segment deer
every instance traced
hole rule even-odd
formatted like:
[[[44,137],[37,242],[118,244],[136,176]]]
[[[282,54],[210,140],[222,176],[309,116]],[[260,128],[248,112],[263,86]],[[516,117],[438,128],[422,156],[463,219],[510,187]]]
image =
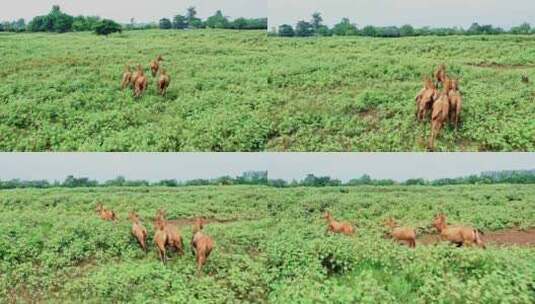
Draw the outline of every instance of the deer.
[[[146,242],[147,238],[147,230],[141,223],[138,214],[133,211],[128,214],[128,219],[130,219],[132,223],[132,234],[137,240],[139,244],[146,254],[147,250]]]
[[[204,219],[197,217],[193,225],[191,244],[192,253],[196,256],[197,269],[197,273],[200,274],[203,266],[206,264],[207,260],[215,245],[213,239],[209,236],[203,233],[204,224],[206,223]]]
[[[137,75],[134,75],[137,77],[133,77],[134,87],[134,96],[137,98],[141,96],[147,88],[148,86],[148,79],[145,75],[143,70],[140,65],[139,67],[138,65]]]
[[[424,81],[424,86],[418,94],[415,99],[416,103],[416,115],[419,121],[423,121],[427,115],[428,112],[432,110],[434,99],[436,95],[436,88],[432,81],[429,77],[426,77]]]
[[[160,259],[163,264],[165,264],[167,260],[166,252],[166,248],[168,241],[167,233],[165,231],[165,224],[163,220],[159,218],[156,218],[154,222],[154,227],[155,233],[154,238],[154,242],[156,246],[159,256]]]
[[[441,240],[448,241],[457,245],[457,247],[466,246],[470,246],[474,244],[484,249],[486,248],[480,236],[480,231],[471,227],[463,226],[448,226],[447,221],[447,217],[443,214],[437,214],[433,222],[433,225],[437,230],[440,234]]]
[[[451,79],[451,85],[450,90],[448,94],[450,107],[449,112],[449,118],[450,122],[454,124],[456,131],[458,128],[462,106],[462,97],[460,92],[458,88],[458,79]]]
[[[326,232],[327,233],[331,232],[336,233],[340,233],[348,235],[353,235],[354,233],[354,229],[352,225],[348,223],[335,221],[330,212],[326,212],[323,217],[327,220],[328,226]]]
[[[433,104],[432,110],[431,123],[432,124],[429,144],[429,148],[431,151],[434,150],[434,143],[444,124],[448,120],[450,103],[449,98],[449,93],[451,85],[451,81],[447,79],[445,83],[444,82],[443,93],[436,93],[434,99],[436,100]]]
[[[435,78],[438,83],[442,83],[444,85],[447,79],[446,68],[445,64],[440,64],[436,71],[435,72]]]
[[[396,222],[393,218],[389,218],[385,223],[386,227],[389,228],[391,237],[399,241],[403,241],[407,242],[409,247],[411,248],[415,248],[416,246],[416,233],[415,229],[407,227],[398,227],[397,223]]]
[[[96,211],[97,211],[101,219],[107,221],[114,221],[114,223],[117,219],[117,217],[114,211],[106,209],[102,204],[103,203],[98,203],[96,207]]]
[[[131,66],[125,65],[125,69],[123,75],[121,83],[121,90],[123,90],[126,88],[131,85],[132,81],[133,74],[130,67]]]
[[[160,74],[159,79],[157,84],[157,88],[160,95],[164,96],[167,92],[167,87],[168,89],[171,80],[169,75],[167,74],[166,70],[162,68],[160,71]]]
[[[134,89],[134,85],[138,78],[144,73],[143,70],[142,66],[138,64],[136,67],[135,71],[132,73],[131,80],[130,84],[131,84],[132,89]]]
[[[167,236],[167,246],[174,248],[181,257],[184,253],[183,239],[181,235],[177,226],[171,222],[165,220],[166,212],[160,209],[157,213],[156,220],[160,221],[164,225],[164,230]]]
[[[163,55],[158,55],[158,57],[154,60],[150,62],[150,67],[152,74],[153,77],[157,77],[156,76],[160,67],[160,62],[164,60],[162,56]]]

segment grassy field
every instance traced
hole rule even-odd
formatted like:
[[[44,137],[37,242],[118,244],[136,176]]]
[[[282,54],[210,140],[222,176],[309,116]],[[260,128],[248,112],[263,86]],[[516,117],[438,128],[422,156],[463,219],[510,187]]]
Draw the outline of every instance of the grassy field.
[[[437,151],[534,151],[535,144],[535,39],[520,36],[474,37],[426,37],[391,39],[353,37],[347,38],[336,37],[303,39],[267,38],[264,31],[154,31],[127,32],[105,38],[88,33],[48,34],[0,34],[0,151],[424,151],[426,147],[430,124],[416,123],[414,98],[421,86],[422,75],[431,73],[439,63],[446,63],[452,76],[461,78],[461,88],[464,98],[462,125],[457,132],[448,126],[439,136]],[[119,85],[124,63],[142,63],[146,66],[159,53],[166,59],[164,65],[173,79],[167,98],[156,95],[154,79],[150,78],[150,91],[138,101],[133,98],[130,91],[120,92]],[[521,75],[527,75],[533,82],[526,84],[521,82]]]
[[[438,139],[437,151],[534,151],[535,145],[535,39],[527,36],[457,36],[453,37],[422,37],[393,39],[354,37],[331,37],[314,39],[298,38],[268,38],[269,55],[268,62],[270,73],[268,80],[270,91],[279,108],[273,114],[277,136],[271,139],[266,147],[270,150],[314,151],[425,151],[430,130],[429,123],[420,124],[415,121],[415,96],[423,85],[422,76],[433,72],[439,64],[446,63],[451,77],[461,77],[460,86],[464,99],[463,103],[462,124],[457,133],[450,126],[444,130]],[[521,82],[522,75],[528,76],[531,81],[528,85]]]
[[[421,234],[434,233],[430,226],[433,215],[439,212],[448,213],[450,222],[471,224],[484,231],[486,237],[494,231],[535,227],[535,190],[533,186],[487,185],[434,187],[412,186],[281,189],[249,186],[227,186],[172,188],[110,188],[19,190],[1,191],[0,199],[0,302],[76,302],[82,300],[86,302],[253,303],[527,303],[535,302],[535,247],[501,246],[489,242],[487,250],[476,248],[456,248],[443,243],[424,245],[418,241],[414,251],[385,238],[381,222],[388,216],[395,216],[401,223],[418,227]],[[152,242],[152,219],[157,208],[166,208],[169,217],[185,224],[181,229],[188,245],[192,230],[187,220],[199,215],[207,216],[211,222],[204,230],[215,239],[216,246],[201,276],[196,276],[194,258],[187,249],[184,257],[173,255],[166,267],[160,263]],[[131,236],[126,214],[130,209],[137,209],[149,231],[150,252],[145,256]],[[359,230],[354,237],[325,235],[326,225],[320,214],[329,209],[336,218],[352,222]],[[116,224],[101,221],[95,212],[95,203],[98,199],[118,213],[119,220]]]
[[[265,94],[267,73],[264,63],[267,43],[265,31],[166,31],[154,30],[130,32],[103,37],[88,33],[46,34],[0,34],[0,147],[1,151],[219,151],[263,150],[272,123],[259,104]],[[119,88],[125,63],[143,64],[148,71],[149,62],[161,53],[165,60],[163,64],[173,80],[166,98],[156,95],[156,84],[153,78],[149,77],[149,90],[143,98],[135,101],[130,91],[122,92]]]

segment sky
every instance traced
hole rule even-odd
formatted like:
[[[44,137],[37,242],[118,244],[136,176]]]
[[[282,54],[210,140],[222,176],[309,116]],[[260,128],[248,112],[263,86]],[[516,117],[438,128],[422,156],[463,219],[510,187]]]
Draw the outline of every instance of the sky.
[[[490,24],[508,29],[512,26],[518,25],[524,22],[535,24],[535,1],[531,0],[268,0],[269,19],[269,28],[285,23],[294,24],[299,20],[304,19],[309,20],[312,13],[318,11],[322,13],[325,23],[331,26],[336,23],[344,17],[348,17],[352,22],[356,23],[361,27],[367,25],[374,25],[378,26],[410,24],[414,26],[450,27],[457,26],[468,27],[471,23]]]
[[[320,176],[326,175],[345,181],[367,174],[374,178],[385,178],[401,181],[411,178],[421,178],[431,179],[463,176],[480,173],[481,171],[535,169],[535,153],[162,153],[47,153],[0,153],[0,180],[12,179],[62,181],[66,176],[87,177],[101,181],[112,179],[118,176],[123,176],[131,180],[142,179],[152,181],[164,179],[190,180],[197,178],[213,178],[226,175],[237,176],[247,170],[268,170],[270,179],[280,178],[290,181],[294,179],[300,180],[310,173]]]
[[[171,17],[177,14],[184,14],[189,6],[193,6],[197,7],[198,17],[205,19],[207,17],[213,15],[216,10],[221,9],[225,16],[231,17],[233,19],[239,17],[259,18],[267,16],[267,0],[153,0],[149,1],[131,0],[19,0],[13,1],[1,0],[3,4],[0,10],[0,20],[12,20],[20,18],[31,20],[34,16],[47,14],[53,5],[58,4],[63,11],[71,15],[95,15],[125,23],[129,22],[130,18],[134,18],[138,22],[148,22],[157,21],[163,17]],[[10,2],[7,5],[3,2]]]

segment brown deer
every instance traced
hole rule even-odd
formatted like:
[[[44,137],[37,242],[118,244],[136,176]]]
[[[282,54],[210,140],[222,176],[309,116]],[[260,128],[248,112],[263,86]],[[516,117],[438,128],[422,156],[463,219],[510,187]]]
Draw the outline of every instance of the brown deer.
[[[432,81],[428,76],[424,81],[424,86],[416,97],[415,99],[417,108],[416,115],[419,121],[423,121],[427,115],[427,113],[431,111],[433,106],[434,98],[436,95],[436,88]]]
[[[133,74],[130,67],[131,66],[125,65],[125,69],[123,75],[121,85],[121,89],[123,90],[126,88],[131,85],[132,81]]]
[[[205,222],[203,218],[197,218],[193,226],[191,243],[192,251],[196,257],[197,269],[199,275],[204,264],[205,265],[208,258],[214,247],[214,242],[212,238],[202,232]]]
[[[431,119],[432,128],[431,129],[431,134],[429,144],[429,149],[432,150],[434,149],[434,143],[444,124],[448,120],[450,103],[449,98],[449,94],[451,83],[450,79],[445,81],[442,93],[438,93],[434,96],[436,101],[433,104],[433,109]]]
[[[458,88],[458,80],[452,78],[450,90],[448,94],[450,106],[449,113],[449,118],[450,122],[454,124],[456,130],[458,126],[462,107],[462,97],[460,92]]]
[[[158,57],[154,60],[150,62],[150,67],[152,74],[153,77],[157,77],[156,76],[159,70],[160,66],[160,62],[164,60],[162,56],[163,55],[158,55]]]
[[[111,210],[106,209],[101,203],[98,203],[96,207],[96,211],[97,211],[101,219],[107,221],[116,221],[117,219],[115,212]]]
[[[440,64],[436,71],[435,72],[435,76],[436,80],[438,83],[442,83],[444,85],[447,79],[446,68],[445,64]]]
[[[328,220],[327,221],[328,225],[326,232],[327,233],[329,232],[347,234],[345,235],[350,235],[354,234],[354,229],[352,225],[348,223],[335,221],[330,212],[326,212],[324,215],[324,219]]]
[[[143,70],[142,66],[138,64],[136,68],[132,74],[131,79],[131,85],[132,89],[134,89],[134,85],[138,78],[144,73]]]
[[[165,231],[165,226],[164,221],[158,218],[156,218],[154,222],[154,227],[155,233],[154,238],[154,242],[158,251],[159,257],[161,261],[165,264],[167,260],[166,252],[166,248],[168,241],[167,234]]]
[[[134,77],[134,96],[137,98],[141,96],[147,88],[148,86],[148,79],[145,75],[143,70],[139,65],[136,77]]]
[[[167,92],[167,87],[168,89],[171,80],[169,75],[167,74],[166,70],[162,68],[160,71],[160,74],[159,79],[157,84],[157,88],[160,95],[164,96]]]
[[[389,228],[391,237],[399,241],[403,241],[407,242],[409,247],[411,248],[415,248],[416,246],[416,233],[415,229],[407,227],[398,227],[397,223],[396,222],[393,218],[389,218],[385,223],[385,225]]]
[[[440,234],[441,239],[444,241],[448,241],[457,245],[458,247],[463,246],[471,246],[473,243],[482,248],[486,248],[482,240],[481,241],[480,232],[476,229],[471,228],[473,227],[459,226],[453,226],[451,227],[447,225],[447,217],[443,214],[438,214],[433,221],[433,225],[437,230]]]
[[[141,224],[138,214],[137,214],[133,211],[129,213],[128,218],[131,220],[132,224],[132,234],[137,240],[141,247],[145,252],[146,254],[147,250],[146,242],[147,238],[147,231],[145,227]]]
[[[174,248],[181,257],[184,253],[183,239],[181,235],[177,226],[173,223],[165,219],[166,213],[161,209],[157,211],[156,220],[160,221],[164,225],[164,230],[167,236],[167,246]]]

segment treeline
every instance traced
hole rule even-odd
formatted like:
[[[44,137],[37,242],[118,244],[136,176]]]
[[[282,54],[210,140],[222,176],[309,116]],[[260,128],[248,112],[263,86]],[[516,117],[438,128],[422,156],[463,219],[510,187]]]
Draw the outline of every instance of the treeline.
[[[267,30],[267,18],[238,18],[234,20],[230,20],[228,17],[224,16],[221,10],[217,10],[214,15],[209,17],[205,21],[197,17],[197,12],[195,7],[189,7],[185,15],[175,15],[172,19],[166,18],[162,18],[159,22],[158,27],[161,29],[187,29],[210,28],[224,29],[247,30],[251,30],[262,29]]]
[[[34,17],[28,24],[22,19],[10,22],[0,22],[0,31],[19,32],[54,32],[58,33],[88,31],[93,31],[99,34],[107,34],[124,30],[165,29],[187,29],[214,28],[244,30],[255,29],[267,29],[267,18],[238,18],[232,21],[219,10],[212,16],[204,20],[197,17],[197,12],[195,7],[188,8],[186,14],[182,15],[176,15],[173,19],[163,18],[157,23],[140,24],[136,23],[134,19],[131,19],[129,24],[121,25],[112,20],[106,19],[102,19],[97,16],[72,16],[62,12],[59,6],[54,5],[48,15],[38,16]]]
[[[404,25],[400,27],[394,26],[388,26],[382,27],[369,25],[362,28],[359,28],[347,18],[343,18],[340,22],[336,24],[331,28],[323,24],[323,20],[321,13],[317,12],[312,15],[311,21],[301,20],[294,26],[287,24],[280,25],[277,29],[272,29],[270,35],[277,35],[283,37],[298,37],[321,36],[356,36],[379,37],[399,37],[422,36],[438,36],[461,35],[484,35],[515,34],[522,35],[535,34],[535,27],[531,27],[530,23],[524,23],[519,26],[513,27],[508,31],[501,28],[490,25],[481,25],[475,22],[467,29],[459,27],[447,28],[433,28],[429,27],[415,28],[410,25]]]
[[[100,182],[83,177],[79,178],[70,175],[63,181],[50,182],[46,180],[30,181],[24,181],[16,179],[7,181],[0,181],[0,189],[33,188],[52,188],[56,187],[67,188],[92,187],[139,187],[158,186],[171,187],[194,186],[227,185],[261,185],[280,188],[293,187],[318,187],[341,186],[360,186],[367,185],[378,186],[401,185],[409,186],[416,185],[441,186],[446,185],[485,184],[499,184],[503,183],[514,184],[535,184],[535,170],[522,170],[516,171],[483,172],[479,175],[473,175],[455,178],[444,178],[432,180],[427,180],[420,178],[407,180],[401,183],[390,179],[373,179],[368,174],[345,182],[326,176],[317,176],[310,174],[301,180],[288,181],[281,179],[268,179],[268,171],[250,171],[236,177],[224,176],[212,179],[197,179],[180,182],[174,179],[161,180],[157,182],[151,182],[144,180],[128,180],[123,177],[119,177],[104,182]]]

